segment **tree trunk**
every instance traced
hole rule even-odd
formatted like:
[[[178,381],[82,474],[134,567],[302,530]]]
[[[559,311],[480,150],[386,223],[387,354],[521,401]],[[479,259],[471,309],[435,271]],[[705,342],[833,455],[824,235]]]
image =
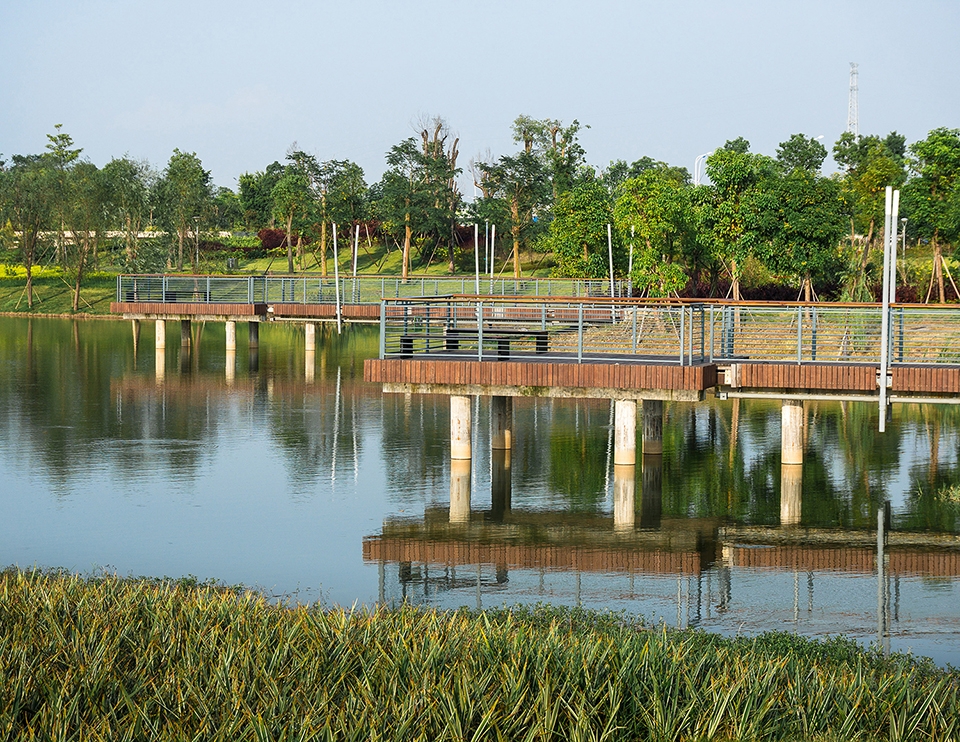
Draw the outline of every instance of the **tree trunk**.
[[[183,268],[183,260],[184,238],[185,230],[186,229],[182,228],[178,230],[178,253],[177,270],[182,272]]]
[[[410,257],[410,253],[412,233],[412,228],[410,222],[410,214],[409,211],[405,214],[404,223],[405,221],[405,229],[402,259],[402,278],[405,282],[408,277]],[[409,201],[406,203],[409,205]]]
[[[942,245],[938,239],[938,230],[935,230],[933,238],[934,248],[934,269],[936,273],[938,289],[939,303],[945,303],[945,290],[943,270],[943,262]]]
[[[291,240],[291,235],[293,215],[293,211],[292,208],[288,215],[285,240],[287,249],[288,273],[292,274],[294,273],[293,250]]]
[[[32,272],[36,235],[30,237],[28,247],[26,234],[24,234],[24,264],[26,272],[26,287],[27,303],[28,309],[33,309],[33,281]]]
[[[89,250],[90,236],[88,232],[82,241],[82,245],[78,245],[77,264],[77,270],[73,293],[72,312],[78,312],[80,299],[81,283],[86,260]]]
[[[731,259],[731,283],[733,298],[734,301],[742,301],[742,296],[740,290],[740,282],[737,267],[737,263],[736,259]]]
[[[804,302],[810,302],[813,300],[812,293],[812,282],[811,278],[808,274],[803,280]]]

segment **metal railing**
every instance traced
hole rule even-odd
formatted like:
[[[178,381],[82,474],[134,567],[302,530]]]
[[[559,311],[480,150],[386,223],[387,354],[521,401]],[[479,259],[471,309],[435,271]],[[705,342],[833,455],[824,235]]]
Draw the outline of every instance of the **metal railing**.
[[[460,297],[383,300],[381,310],[381,358],[436,354],[452,359],[490,360],[500,358],[588,361],[647,360],[651,362],[680,364],[746,362],[880,364],[881,307],[877,305],[842,305],[808,304],[779,305],[621,300],[546,300],[498,297]],[[890,308],[890,344],[892,365],[960,364],[960,307],[896,306]]]
[[[337,299],[337,279],[308,276],[185,276],[173,275],[120,275],[117,280],[117,302],[210,303],[275,303],[334,304]],[[344,304],[378,304],[384,299],[447,296],[457,294],[476,295],[476,277],[435,278],[419,277],[404,280],[398,277],[340,277],[339,282],[340,302]],[[511,296],[592,298],[610,296],[610,280],[576,279],[521,279],[488,277],[480,279],[480,294]],[[615,282],[616,296],[626,296],[629,291],[629,281]]]
[[[623,306],[610,301],[553,300],[549,302],[495,297],[476,299],[465,297],[450,297],[441,299],[383,300],[381,311],[380,358],[438,354],[449,360],[493,360],[497,359],[573,361],[577,362],[614,361],[630,355],[635,360],[682,365],[704,362],[707,358],[708,307],[697,304],[651,304]]]

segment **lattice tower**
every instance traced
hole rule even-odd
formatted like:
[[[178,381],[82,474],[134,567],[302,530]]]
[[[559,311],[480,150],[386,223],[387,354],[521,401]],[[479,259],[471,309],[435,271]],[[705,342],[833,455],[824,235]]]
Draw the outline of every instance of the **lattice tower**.
[[[850,82],[846,131],[852,133],[855,137],[859,138],[858,109],[858,63],[850,63]]]

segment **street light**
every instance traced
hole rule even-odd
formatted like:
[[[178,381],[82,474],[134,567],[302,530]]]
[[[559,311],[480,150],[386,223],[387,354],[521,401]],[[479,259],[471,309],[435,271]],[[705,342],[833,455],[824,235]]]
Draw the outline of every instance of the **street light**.
[[[695,161],[694,174],[694,185],[700,185],[702,177],[701,166],[706,157],[713,153],[711,152],[705,153],[698,156]]]

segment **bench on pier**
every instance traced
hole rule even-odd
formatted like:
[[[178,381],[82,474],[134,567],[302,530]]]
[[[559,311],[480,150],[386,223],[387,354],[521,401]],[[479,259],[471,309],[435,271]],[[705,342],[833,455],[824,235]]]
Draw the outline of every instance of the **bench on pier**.
[[[530,339],[534,342],[536,354],[542,354],[547,353],[549,346],[549,331],[541,329],[504,329],[484,328],[482,335],[483,342],[497,342],[497,358],[510,358],[511,344],[516,340]],[[468,341],[479,342],[481,338],[480,331],[476,328],[469,328],[447,327],[442,338],[442,348],[446,351],[459,351],[461,342]],[[406,356],[414,354],[414,340],[419,337],[426,337],[427,343],[427,351],[430,351],[430,336],[406,334],[400,337],[400,354]]]

